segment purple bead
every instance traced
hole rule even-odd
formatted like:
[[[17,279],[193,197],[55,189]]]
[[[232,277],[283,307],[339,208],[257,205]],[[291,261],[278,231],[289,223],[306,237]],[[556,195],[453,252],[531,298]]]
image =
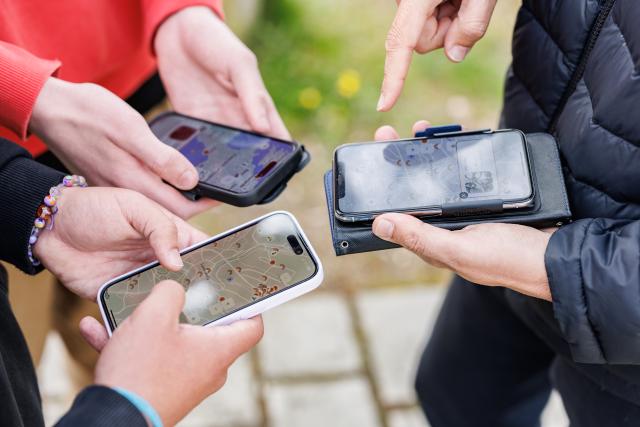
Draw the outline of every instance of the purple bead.
[[[45,205],[49,207],[53,207],[56,203],[56,198],[50,195],[48,195],[44,197],[44,201]]]
[[[70,175],[68,175],[63,178],[63,182],[62,182],[65,187],[70,187],[73,185],[74,177]]]
[[[31,235],[29,239],[29,243],[30,245],[34,245],[37,241],[38,237],[37,235]]]
[[[34,226],[37,228],[41,228],[40,229],[44,227],[46,223],[44,219],[42,218],[36,218],[34,222]]]

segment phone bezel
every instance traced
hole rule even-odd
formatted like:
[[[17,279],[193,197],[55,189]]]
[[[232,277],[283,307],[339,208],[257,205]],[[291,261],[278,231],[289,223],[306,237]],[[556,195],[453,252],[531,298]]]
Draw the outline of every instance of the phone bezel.
[[[338,163],[337,159],[339,150],[347,146],[376,144],[423,140],[430,140],[442,138],[450,138],[457,135],[448,133],[429,137],[407,138],[393,140],[361,142],[357,143],[343,144],[335,148],[333,155],[333,209],[335,217],[339,220],[345,222],[364,222],[373,221],[376,217],[385,213],[404,213],[419,217],[442,217],[442,207],[437,205],[411,208],[382,210],[362,212],[343,212],[338,207],[338,174],[337,167]],[[531,165],[531,159],[527,144],[526,135],[518,129],[503,129],[492,131],[482,131],[477,133],[489,135],[499,133],[509,133],[513,132],[518,133],[521,137],[527,169],[528,176],[528,180],[531,191],[529,195],[523,198],[517,199],[504,200],[503,209],[520,209],[530,207],[534,204],[535,190],[532,176]],[[466,136],[473,135],[473,132],[460,132],[460,136]]]
[[[281,184],[289,179],[295,172],[303,157],[304,147],[299,141],[287,140],[219,123],[209,121],[172,111],[168,111],[157,116],[148,123],[153,132],[153,125],[170,117],[175,117],[193,120],[209,125],[227,129],[263,138],[268,138],[291,145],[296,148],[291,154],[272,169],[261,183],[251,190],[244,192],[238,192],[204,181],[199,181],[196,187],[190,191],[196,198],[203,197],[211,198],[226,203],[241,207],[251,206],[260,202]],[[159,138],[164,144],[175,147]]]
[[[289,300],[293,299],[318,287],[322,281],[324,274],[322,264],[318,256],[295,216],[286,211],[274,211],[269,213],[202,241],[181,250],[180,254],[186,254],[252,226],[271,216],[283,214],[289,217],[296,227],[297,236],[306,250],[315,266],[314,272],[306,279],[282,289],[264,298],[239,308],[225,315],[201,326],[208,326],[228,324],[238,320],[252,317]],[[113,324],[106,304],[103,297],[106,290],[115,284],[160,265],[157,260],[123,274],[108,281],[99,288],[96,299],[105,325],[110,336],[116,328]]]

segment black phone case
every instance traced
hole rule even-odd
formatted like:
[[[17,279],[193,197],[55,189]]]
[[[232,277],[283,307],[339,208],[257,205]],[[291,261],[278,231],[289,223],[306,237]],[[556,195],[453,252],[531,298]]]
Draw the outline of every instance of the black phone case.
[[[526,139],[531,170],[531,175],[534,192],[534,202],[531,207],[511,211],[493,207],[490,212],[483,208],[480,215],[476,206],[470,209],[461,208],[458,212],[447,212],[452,216],[458,216],[454,219],[438,217],[422,218],[424,222],[450,230],[461,229],[468,225],[493,222],[521,224],[537,228],[560,226],[571,221],[571,215],[556,141],[551,135],[542,133],[526,134]],[[347,223],[336,219],[334,214],[333,197],[333,177],[331,169],[324,175],[324,181],[332,243],[337,256],[394,248],[399,246],[378,238],[372,232],[370,223]]]
[[[246,207],[258,204],[264,204],[269,203],[276,199],[285,189],[289,181],[294,175],[302,170],[310,161],[311,157],[303,145],[298,143],[298,150],[284,163],[277,167],[272,175],[251,192],[240,194],[217,187],[204,182],[199,182],[195,189],[180,192],[186,197],[191,200],[197,200],[204,197],[216,200],[221,202],[239,207]],[[174,115],[187,117],[206,122],[205,120],[195,118],[171,111],[163,113],[156,117],[149,123],[150,127],[156,122],[161,120],[168,115]],[[209,123],[231,129],[256,135],[265,136],[257,133],[212,122],[207,122]]]

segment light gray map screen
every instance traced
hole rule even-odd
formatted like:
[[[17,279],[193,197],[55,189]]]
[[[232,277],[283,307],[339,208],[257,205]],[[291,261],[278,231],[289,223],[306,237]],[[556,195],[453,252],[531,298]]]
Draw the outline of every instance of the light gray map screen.
[[[114,329],[125,320],[147,296],[158,282],[167,279],[175,280],[186,289],[186,303],[180,318],[181,323],[204,325],[313,277],[317,271],[317,266],[300,236],[294,222],[286,214],[273,214],[259,222],[232,234],[183,254],[184,268],[178,272],[171,272],[160,266],[151,267],[147,270],[124,279],[106,288],[100,297],[109,314],[111,325]],[[294,235],[302,248],[302,253],[296,254],[286,237]]]

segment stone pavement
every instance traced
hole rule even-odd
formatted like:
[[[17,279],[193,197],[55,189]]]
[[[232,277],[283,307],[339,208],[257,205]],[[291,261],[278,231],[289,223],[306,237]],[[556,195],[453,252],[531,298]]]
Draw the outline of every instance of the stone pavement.
[[[429,427],[417,405],[412,387],[414,371],[423,346],[431,329],[446,287],[430,285],[361,290],[355,293],[320,290],[279,307],[265,314],[265,336],[258,348],[238,361],[231,369],[225,387],[194,410],[180,425],[184,427],[324,427],[328,425],[335,427]],[[53,333],[48,339],[39,372],[47,425],[51,425],[69,406],[73,393],[72,387],[64,368],[66,355],[59,337]],[[554,394],[543,416],[543,427],[561,427],[569,425],[560,399]]]

